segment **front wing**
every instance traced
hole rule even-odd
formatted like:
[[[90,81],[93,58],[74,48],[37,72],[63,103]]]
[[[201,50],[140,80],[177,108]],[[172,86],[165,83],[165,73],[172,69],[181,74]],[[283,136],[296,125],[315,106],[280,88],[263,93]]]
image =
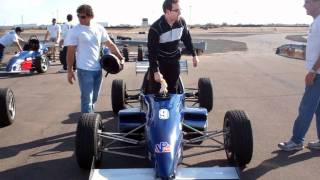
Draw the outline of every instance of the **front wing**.
[[[239,180],[240,178],[238,169],[234,167],[206,167],[202,168],[178,168],[175,180],[219,180],[227,179],[230,180]],[[128,178],[131,180],[156,180],[155,175],[155,171],[151,168],[132,168],[130,169],[92,169],[90,175],[90,180],[127,180]]]

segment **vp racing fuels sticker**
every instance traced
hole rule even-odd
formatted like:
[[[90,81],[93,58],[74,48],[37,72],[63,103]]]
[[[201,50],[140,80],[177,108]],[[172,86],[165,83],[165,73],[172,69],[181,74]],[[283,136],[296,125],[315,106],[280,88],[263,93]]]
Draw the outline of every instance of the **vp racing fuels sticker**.
[[[167,142],[161,142],[158,144],[156,144],[155,149],[155,153],[170,153],[171,151],[171,145]]]

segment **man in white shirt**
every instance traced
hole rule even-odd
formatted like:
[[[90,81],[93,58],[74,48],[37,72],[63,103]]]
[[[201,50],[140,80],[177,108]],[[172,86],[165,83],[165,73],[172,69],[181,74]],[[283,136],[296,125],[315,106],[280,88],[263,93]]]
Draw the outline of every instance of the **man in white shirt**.
[[[65,39],[67,34],[69,30],[73,28],[72,19],[73,21],[73,16],[70,14],[68,14],[67,17],[67,22],[63,23],[61,27],[61,35],[60,46],[63,46],[64,39]]]
[[[79,19],[80,24],[76,25],[74,28],[69,31],[65,40],[64,45],[68,46],[67,55],[67,69],[68,73],[67,78],[69,83],[73,84],[75,77],[73,69],[74,56],[76,51],[76,58],[77,74],[81,95],[81,113],[89,113],[94,112],[94,105],[97,100],[102,82],[102,69],[99,61],[100,57],[100,48],[102,43],[108,47],[111,51],[115,55],[124,62],[123,58],[119,50],[115,44],[111,41],[107,32],[101,25],[91,22],[94,16],[91,6],[85,4],[78,7],[77,11],[77,15]]]
[[[303,149],[303,144],[304,138],[309,128],[314,115],[316,116],[316,121],[318,140],[307,144],[310,149],[316,149],[320,150],[320,0],[305,0],[304,6],[306,10],[308,15],[312,16],[314,20],[310,27],[307,41],[306,52],[306,69],[309,71],[305,77],[305,85],[306,83],[305,91],[300,104],[298,117],[296,118],[293,129],[293,134],[290,140],[286,142],[279,143],[278,146],[281,150],[288,151],[299,150]]]
[[[24,41],[21,37],[19,37],[22,31],[24,30],[20,27],[16,27],[15,30],[7,32],[5,35],[0,38],[0,65],[2,64],[2,60],[4,51],[5,48],[9,46],[13,43],[17,46],[19,51],[22,51],[21,44],[20,46],[19,40]]]
[[[44,41],[47,42],[49,37],[49,42],[53,42],[55,44],[58,44],[60,40],[61,27],[57,24],[56,25],[56,20],[54,17],[52,20],[52,25],[49,25],[47,28],[47,30]],[[56,49],[54,44],[53,47],[51,48],[52,60],[55,61],[55,55]]]
[[[73,21],[73,16],[70,14],[68,14],[67,17],[67,22],[64,23],[61,28],[61,36],[60,47],[63,47],[61,51],[60,52],[60,61],[63,66],[61,70],[57,71],[61,73],[66,73],[67,71],[66,55],[67,53],[67,46],[64,46],[64,39],[65,39],[67,34],[69,30],[73,28],[72,19]],[[73,68],[74,70],[76,69],[76,65],[74,60],[74,64]]]

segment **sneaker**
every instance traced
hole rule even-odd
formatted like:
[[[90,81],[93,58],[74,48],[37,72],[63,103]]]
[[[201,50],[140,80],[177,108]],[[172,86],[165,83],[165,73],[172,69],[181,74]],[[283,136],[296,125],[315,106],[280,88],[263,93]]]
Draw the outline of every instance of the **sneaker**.
[[[311,149],[320,150],[320,140],[313,142],[309,142],[308,144],[308,148]]]
[[[57,72],[62,73],[66,73],[68,71],[64,69],[61,69]]]
[[[287,142],[285,142],[279,143],[278,146],[281,150],[287,151],[302,150],[303,148],[303,144],[301,143],[297,144],[295,143],[291,140]]]

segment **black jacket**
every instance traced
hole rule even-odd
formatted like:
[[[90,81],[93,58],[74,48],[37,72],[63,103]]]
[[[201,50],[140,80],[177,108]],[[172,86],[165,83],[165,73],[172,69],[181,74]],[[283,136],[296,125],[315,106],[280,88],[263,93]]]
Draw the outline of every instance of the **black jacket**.
[[[184,19],[179,17],[179,20],[173,24],[172,28],[167,22],[164,15],[151,25],[149,30],[148,39],[149,62],[150,66],[152,72],[156,72],[159,71],[159,66],[157,61],[166,59],[180,60],[181,54],[179,47],[179,43],[181,39],[189,52],[194,56],[197,56],[193,47],[192,40]]]

